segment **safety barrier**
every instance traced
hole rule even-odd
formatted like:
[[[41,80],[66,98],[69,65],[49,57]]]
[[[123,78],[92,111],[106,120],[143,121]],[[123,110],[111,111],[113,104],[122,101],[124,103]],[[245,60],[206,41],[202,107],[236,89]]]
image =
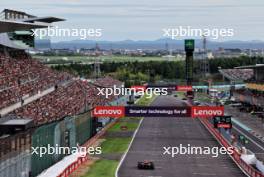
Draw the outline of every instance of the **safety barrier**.
[[[251,177],[264,177],[264,175],[260,172],[254,168],[250,165],[249,165],[240,158],[240,153],[235,150],[234,149],[234,153],[231,155],[233,159],[236,163],[245,173]],[[228,142],[213,126],[207,119],[200,119],[203,124],[215,137],[219,142],[221,144],[226,148],[231,146]]]
[[[71,174],[81,165],[89,159],[88,153],[85,157],[79,157],[76,161],[71,164],[59,175],[56,177],[67,177]],[[118,121],[119,120],[116,120],[105,127],[98,133],[90,139],[82,146],[87,147],[88,147],[92,145],[101,137],[105,134],[108,129],[115,125]]]
[[[88,158],[87,156],[85,157],[80,157],[74,162],[67,167],[58,177],[67,177],[72,173],[82,164],[89,159]]]

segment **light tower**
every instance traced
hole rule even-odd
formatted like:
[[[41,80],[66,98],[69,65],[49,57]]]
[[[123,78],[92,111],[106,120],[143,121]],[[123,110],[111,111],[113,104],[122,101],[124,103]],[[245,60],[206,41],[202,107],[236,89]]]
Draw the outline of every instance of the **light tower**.
[[[193,54],[195,47],[195,41],[192,39],[186,39],[185,42],[185,51],[186,55],[185,66],[185,72],[186,84],[188,85],[192,85],[193,79]]]
[[[95,53],[94,68],[94,76],[95,78],[99,78],[101,74],[100,65],[100,61],[101,63],[100,58],[100,49],[98,43],[96,43],[95,49]]]
[[[168,51],[169,50],[169,46],[167,41],[165,44],[165,50]]]
[[[169,54],[169,45],[167,41],[165,44],[165,49],[167,54]]]

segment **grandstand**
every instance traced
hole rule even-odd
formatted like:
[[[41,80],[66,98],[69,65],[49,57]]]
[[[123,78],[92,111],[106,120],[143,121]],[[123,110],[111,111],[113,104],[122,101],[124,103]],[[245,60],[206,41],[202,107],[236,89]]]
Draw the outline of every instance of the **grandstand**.
[[[107,76],[105,77],[96,79],[93,83],[96,85],[103,87],[113,87],[113,85],[117,85],[115,86],[119,87],[123,86],[123,83],[120,81],[114,79],[111,77]]]
[[[0,104],[0,109],[7,107],[18,102],[24,98],[25,96],[29,97],[35,94],[39,91],[42,91],[47,89],[62,82],[69,80],[71,76],[65,73],[60,73],[53,71],[49,68],[44,66],[37,61],[32,59],[23,52],[21,51],[15,51],[11,53],[12,57],[8,57],[0,56],[0,99],[2,100]],[[15,52],[19,57],[14,56]]]
[[[246,87],[238,90],[233,90],[233,95],[236,100],[241,102],[252,106],[252,110],[254,106],[254,109],[264,108],[264,71],[264,64],[257,64],[255,65],[237,67],[233,69],[225,69],[219,70],[223,77],[227,78],[231,81],[235,82],[236,81],[243,81],[246,83]]]
[[[253,74],[253,69],[222,69],[218,71],[224,76],[222,77],[224,77],[231,81],[244,81],[248,80],[252,78],[254,73]]]
[[[82,144],[94,135],[97,129],[97,123],[91,116],[91,111],[94,106],[108,104],[118,98],[113,96],[107,99],[105,97],[97,95],[98,91],[96,87],[113,87],[113,85],[122,85],[122,82],[116,80],[110,77],[99,78],[90,82],[76,78],[65,72],[58,72],[42,64],[26,53],[24,49],[34,47],[34,38],[29,37],[32,33],[32,29],[46,27],[53,22],[55,22],[63,20],[55,17],[38,17],[22,12],[5,9],[0,15],[0,119],[0,177],[5,176],[13,177],[20,176],[36,176],[44,170],[64,157],[62,156],[50,155],[45,157],[46,161],[39,157],[30,155],[31,147],[54,145],[54,141],[60,146],[64,146],[71,147],[77,144]],[[112,121],[108,117],[107,121]]]

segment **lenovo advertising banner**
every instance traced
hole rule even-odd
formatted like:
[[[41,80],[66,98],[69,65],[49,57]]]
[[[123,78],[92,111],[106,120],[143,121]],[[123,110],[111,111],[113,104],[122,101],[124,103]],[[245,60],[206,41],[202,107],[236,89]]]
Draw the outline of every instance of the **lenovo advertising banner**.
[[[224,114],[224,107],[222,106],[191,106],[193,107],[185,106],[176,107],[164,106],[111,106],[97,106],[92,110],[92,115],[95,117],[104,117],[119,118],[127,116],[128,117],[183,117],[204,118],[210,118],[216,116],[223,116]]]

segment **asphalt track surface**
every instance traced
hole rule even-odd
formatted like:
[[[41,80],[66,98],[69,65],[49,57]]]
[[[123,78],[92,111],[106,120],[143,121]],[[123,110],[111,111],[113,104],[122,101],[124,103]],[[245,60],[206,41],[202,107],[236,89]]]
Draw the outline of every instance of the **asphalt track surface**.
[[[241,177],[245,176],[244,174],[236,165],[228,155],[220,155],[217,157],[212,157],[212,155],[176,155],[175,157],[171,157],[171,155],[163,155],[164,151],[163,147],[179,147],[180,143],[186,146],[189,144],[192,146],[199,146],[220,147],[218,143],[214,138],[197,119],[187,118],[179,118],[159,117],[154,118],[148,117],[143,120],[129,151],[120,167],[118,174],[119,177],[211,177]],[[184,102],[171,96],[160,96],[151,104],[154,106],[185,106]],[[154,162],[155,166],[155,170],[137,170],[137,161],[149,160]]]
[[[264,153],[264,142],[259,139],[251,134],[252,133],[248,132],[239,126],[233,123],[233,125],[232,132],[236,134],[237,135],[243,135],[249,140],[249,144],[246,144],[245,147],[250,150],[254,153]]]
[[[244,135],[247,140],[248,138],[249,143],[244,145],[244,146],[256,155],[257,159],[264,161],[264,145],[263,141],[262,141],[245,130],[239,126],[233,123],[233,125],[232,132],[236,134],[237,135]]]

